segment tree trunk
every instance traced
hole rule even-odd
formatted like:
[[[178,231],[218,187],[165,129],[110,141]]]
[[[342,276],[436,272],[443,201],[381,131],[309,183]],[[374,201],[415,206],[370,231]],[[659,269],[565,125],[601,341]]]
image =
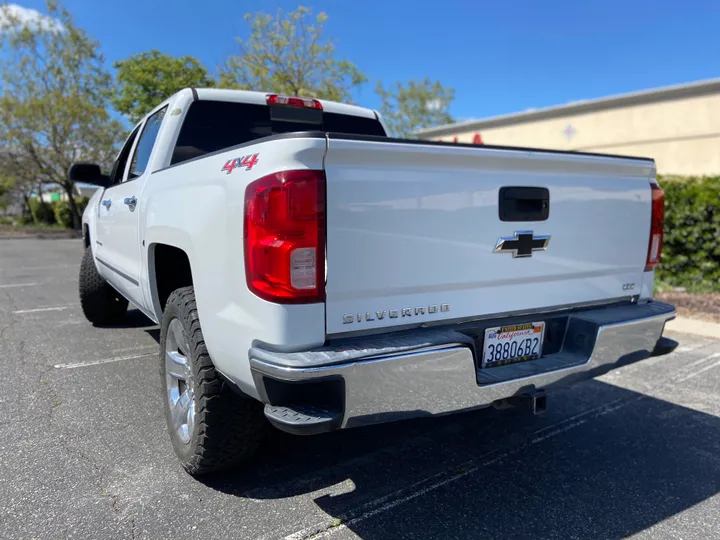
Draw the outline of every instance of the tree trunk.
[[[38,181],[37,188],[37,193],[38,205],[40,208],[40,222],[46,224],[54,224],[56,220],[54,212],[54,206],[52,202],[46,202],[43,197],[43,183]]]
[[[63,186],[65,190],[68,197],[68,201],[70,205],[73,221],[73,230],[81,230],[81,216],[76,202],[74,198],[74,189],[73,191],[74,184],[70,183],[64,183]]]
[[[33,215],[32,209],[30,205],[30,197],[25,193],[23,193],[22,196],[27,212],[27,214],[34,223],[35,219]]]

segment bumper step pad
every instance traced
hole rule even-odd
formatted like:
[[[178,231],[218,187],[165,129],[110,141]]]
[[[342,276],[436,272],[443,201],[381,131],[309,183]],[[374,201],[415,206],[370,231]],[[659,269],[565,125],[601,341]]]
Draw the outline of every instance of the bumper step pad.
[[[275,406],[267,404],[264,409],[264,413],[273,426],[288,433],[299,435],[312,435],[330,431],[339,427],[342,421],[342,410],[329,410],[310,405],[301,404],[282,406]]]

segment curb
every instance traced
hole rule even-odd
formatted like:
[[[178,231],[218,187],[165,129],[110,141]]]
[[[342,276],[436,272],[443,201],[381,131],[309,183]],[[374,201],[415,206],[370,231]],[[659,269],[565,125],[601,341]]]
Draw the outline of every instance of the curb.
[[[0,230],[0,240],[38,239],[44,239],[48,240],[59,239],[78,239],[82,238],[82,233],[72,231],[46,232],[12,232],[8,234],[3,234]]]
[[[696,335],[706,337],[717,339],[720,339],[720,324],[701,320],[682,317],[677,317],[677,318],[665,324],[665,330]]]

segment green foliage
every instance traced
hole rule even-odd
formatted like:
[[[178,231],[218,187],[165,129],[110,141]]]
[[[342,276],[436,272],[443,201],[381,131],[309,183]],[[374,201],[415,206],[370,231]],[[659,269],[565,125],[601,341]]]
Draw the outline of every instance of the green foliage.
[[[438,81],[432,81],[427,77],[420,81],[410,81],[406,84],[397,83],[385,89],[381,81],[377,83],[376,91],[382,100],[380,111],[392,135],[399,137],[411,137],[414,132],[420,129],[451,123],[453,119],[449,112],[449,108],[454,98],[454,89],[445,87]]]
[[[53,206],[49,203],[47,203],[38,198],[34,197],[29,200],[29,205],[32,219],[35,224],[41,224],[50,225],[56,222],[55,214],[53,210]]]
[[[15,184],[15,179],[10,176],[6,171],[0,170],[0,198],[4,197],[11,192]]]
[[[72,228],[73,223],[72,216],[72,211],[70,205],[68,201],[58,201],[53,204],[54,213],[57,223],[66,228]]]
[[[660,283],[675,287],[685,287],[692,291],[707,290],[720,291],[720,177],[705,177],[703,178],[659,178],[660,183],[665,192],[665,223],[662,262],[656,274]]]
[[[69,201],[61,200],[53,203],[53,209],[56,222],[65,228],[72,229],[73,227],[73,220],[72,211]],[[81,216],[87,205],[89,200],[87,197],[80,196],[75,200],[78,207],[78,210]]]
[[[22,215],[17,218],[16,224],[19,226],[23,226],[32,225],[33,223],[32,216]]]
[[[237,38],[241,54],[229,58],[225,66],[220,69],[220,83],[222,87],[272,92],[339,101],[349,102],[351,90],[367,81],[366,76],[360,72],[352,62],[335,58],[335,44],[322,33],[328,16],[322,12],[313,18],[311,9],[300,5],[295,11],[285,12],[279,8],[275,16],[261,12],[244,15],[250,30],[250,37],[246,40]]]
[[[16,190],[16,185],[15,180],[7,171],[3,170],[3,160],[0,158],[0,210],[4,211],[11,205],[13,192]]]
[[[187,87],[213,87],[215,83],[199,60],[191,56],[175,57],[162,53],[156,49],[151,51],[137,54],[113,64],[117,70],[116,79],[116,87],[111,98],[112,103],[117,110],[128,117],[133,123],[137,122],[156,106],[173,94]]]
[[[123,130],[122,125],[108,116],[108,96],[112,79],[105,67],[98,43],[76,26],[70,13],[55,0],[47,0],[48,21],[44,24],[29,24],[14,13],[11,4],[0,5],[0,18],[3,22],[0,31],[0,139],[8,150],[2,160],[10,162],[13,177],[23,186],[23,194],[27,197],[29,186],[40,184],[61,186],[67,193],[73,193],[73,186],[67,177],[67,170],[72,163],[78,161],[95,162],[105,166],[110,163]],[[80,215],[73,210],[74,227],[80,228]]]

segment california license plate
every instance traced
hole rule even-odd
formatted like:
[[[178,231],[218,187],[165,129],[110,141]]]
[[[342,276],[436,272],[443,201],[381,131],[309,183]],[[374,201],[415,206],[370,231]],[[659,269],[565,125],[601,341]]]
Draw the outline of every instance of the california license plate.
[[[543,344],[545,322],[540,322],[529,323],[490,328],[485,330],[484,348],[482,362],[482,367],[492,367],[534,360],[540,358]]]

